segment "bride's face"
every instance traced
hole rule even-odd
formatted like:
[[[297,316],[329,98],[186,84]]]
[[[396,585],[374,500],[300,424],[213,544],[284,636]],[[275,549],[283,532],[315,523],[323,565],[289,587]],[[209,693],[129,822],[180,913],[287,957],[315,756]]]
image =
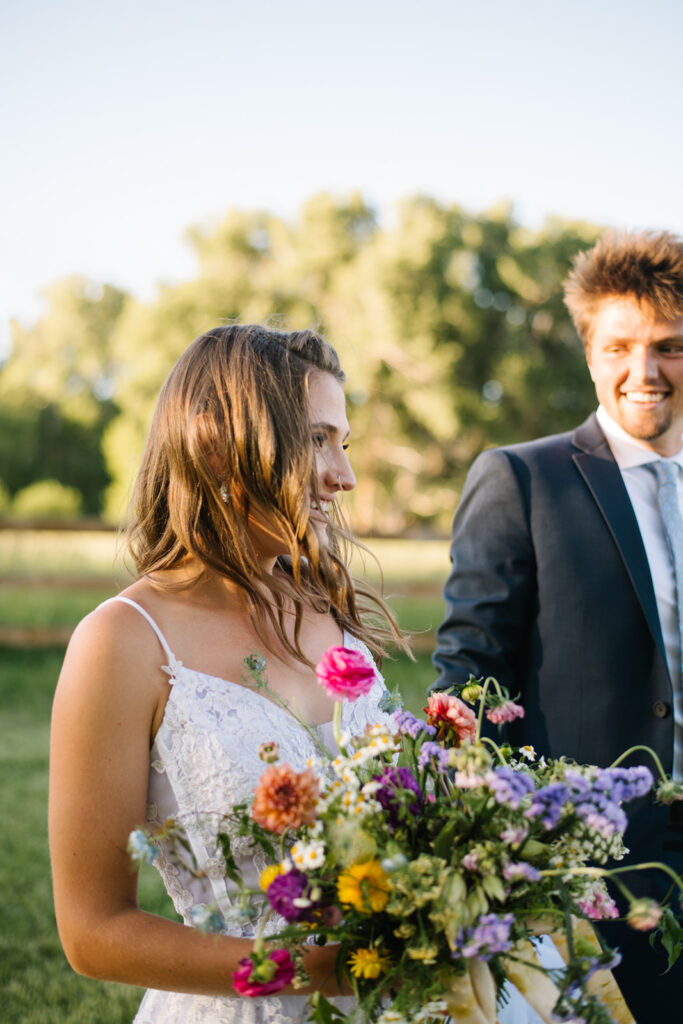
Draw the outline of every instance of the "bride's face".
[[[355,488],[356,481],[347,456],[349,432],[344,392],[339,382],[328,372],[318,372],[309,380],[309,419],[314,452],[314,470],[317,480],[318,500],[310,493],[310,522],[317,534],[321,544],[327,544],[327,528],[329,521],[329,509],[338,492]],[[249,532],[255,547],[261,558],[272,559],[290,552],[287,543],[269,521],[267,514],[251,509],[249,516]]]
[[[315,455],[314,467],[317,478],[318,498],[317,504],[310,495],[310,521],[322,543],[326,541],[329,509],[337,493],[354,489],[356,481],[347,456],[348,442],[350,430],[347,418],[344,392],[339,382],[329,373],[321,372],[314,375],[309,385],[309,415]]]

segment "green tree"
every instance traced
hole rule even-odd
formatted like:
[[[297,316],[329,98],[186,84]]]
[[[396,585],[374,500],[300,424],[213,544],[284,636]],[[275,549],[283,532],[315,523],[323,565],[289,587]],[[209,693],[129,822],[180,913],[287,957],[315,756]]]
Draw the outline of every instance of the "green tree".
[[[81,492],[84,511],[93,515],[101,512],[104,489],[110,480],[101,447],[103,430],[118,410],[112,398],[118,368],[110,353],[110,333],[124,306],[125,294],[109,285],[98,285],[75,276],[57,282],[47,292],[48,309],[33,327],[12,324],[11,354],[0,370],[0,475],[11,494],[39,480],[52,478]]]

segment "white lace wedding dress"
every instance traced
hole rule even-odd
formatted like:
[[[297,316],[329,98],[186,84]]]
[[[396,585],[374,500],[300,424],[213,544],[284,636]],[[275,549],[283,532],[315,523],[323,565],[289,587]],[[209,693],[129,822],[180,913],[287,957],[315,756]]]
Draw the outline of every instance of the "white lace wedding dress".
[[[162,825],[168,818],[194,823],[189,836],[200,877],[181,865],[169,847],[161,847],[155,862],[178,914],[189,927],[193,908],[218,906],[225,922],[225,934],[253,938],[256,926],[239,921],[234,885],[226,879],[222,857],[215,844],[218,819],[229,807],[250,797],[266,765],[258,757],[259,744],[270,741],[278,742],[281,761],[290,763],[295,770],[303,770],[309,758],[319,753],[310,735],[286,712],[256,690],[188,668],[178,661],[155,622],[141,606],[126,597],[116,597],[142,613],[156,633],[166,657],[165,669],[173,683],[162,722],[150,752],[147,825]],[[149,989],[143,998],[133,1024],[305,1024],[308,1016],[307,997],[278,995],[256,998],[203,996]],[[380,674],[370,692],[353,703],[342,703],[342,730],[362,735],[367,725],[391,720],[377,705],[385,688]],[[252,851],[245,840],[231,843],[235,859],[246,886],[255,887],[266,862],[264,854]],[[537,1024],[539,1019],[513,989],[512,999],[499,1016],[501,1024]],[[335,747],[330,723],[316,727],[322,741],[330,750]],[[346,633],[344,645],[370,654],[361,642]],[[346,1013],[353,1007],[352,998],[334,1000]]]
[[[256,690],[188,668],[178,661],[155,622],[142,607],[127,598],[117,597],[138,610],[155,630],[166,657],[164,668],[173,684],[162,721],[150,753],[147,825],[162,825],[168,818],[195,823],[188,835],[202,878],[181,866],[170,850],[162,847],[155,862],[178,914],[190,926],[192,908],[218,906],[225,921],[225,934],[253,938],[255,925],[238,921],[234,885],[226,879],[222,859],[215,842],[218,819],[233,805],[249,798],[266,766],[258,757],[259,744],[273,740],[279,744],[281,762],[288,762],[296,770],[304,769],[309,758],[318,754],[314,741],[292,716]],[[277,995],[252,999],[237,997],[210,997],[148,989],[133,1024],[304,1024],[307,1018],[307,997]],[[391,718],[377,707],[385,687],[379,676],[369,693],[353,703],[345,702],[342,707],[342,729],[360,735],[368,725]],[[231,845],[245,885],[256,887],[266,859],[238,841]],[[316,727],[322,742],[333,750],[332,723]],[[368,653],[363,644],[347,633],[344,645]],[[350,1008],[354,1000],[339,999],[339,1007]]]

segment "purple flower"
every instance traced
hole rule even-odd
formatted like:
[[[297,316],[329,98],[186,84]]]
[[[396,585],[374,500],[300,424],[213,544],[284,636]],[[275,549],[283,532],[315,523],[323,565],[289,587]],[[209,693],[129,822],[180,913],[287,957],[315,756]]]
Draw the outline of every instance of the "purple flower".
[[[286,873],[276,876],[267,889],[266,894],[268,900],[274,910],[289,922],[310,920],[312,916],[313,904],[305,895],[309,882],[308,877],[302,872],[295,868]]]
[[[461,932],[458,938],[458,949],[454,952],[454,956],[484,960],[489,960],[494,954],[507,952],[511,948],[510,930],[514,920],[514,914],[499,916],[495,914],[489,914],[480,916],[477,924]]]
[[[564,783],[554,782],[536,791],[533,797],[531,805],[525,812],[525,816],[530,819],[539,818],[546,829],[550,830],[559,822],[563,809],[569,798],[568,788]]]
[[[533,882],[541,879],[541,874],[539,870],[535,868],[527,862],[510,862],[503,867],[502,875],[508,881],[514,881],[523,880]]]
[[[374,776],[374,780],[380,782],[380,787],[375,794],[375,798],[387,813],[388,828],[392,831],[405,819],[407,813],[414,816],[419,815],[423,802],[423,796],[417,781],[408,767],[395,768],[391,766],[386,768],[381,775]],[[412,802],[408,803],[405,795],[405,791],[414,795]]]
[[[448,750],[444,750],[438,742],[425,742],[420,749],[418,760],[418,767],[422,769],[434,759],[436,762],[437,771],[441,772],[445,772],[449,765],[449,760],[450,754]]]
[[[486,774],[485,779],[486,783],[491,790],[497,802],[502,805],[514,809],[518,808],[523,798],[535,789],[533,779],[523,772],[515,770],[507,766],[499,766]]]
[[[652,774],[646,766],[635,766],[628,768],[607,768],[600,774],[606,777],[606,784],[611,790],[611,795],[613,800],[620,803],[627,802],[647,794],[651,789],[654,782]]]
[[[419,719],[409,711],[401,710],[394,713],[394,720],[396,727],[400,733],[408,735],[413,739],[417,739],[423,733],[429,736],[435,736],[437,731],[435,727]]]

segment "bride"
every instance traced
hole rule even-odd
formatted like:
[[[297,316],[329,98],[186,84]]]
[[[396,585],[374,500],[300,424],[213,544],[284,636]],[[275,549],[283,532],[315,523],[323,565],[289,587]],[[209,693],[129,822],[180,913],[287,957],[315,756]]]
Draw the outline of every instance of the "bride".
[[[140,911],[126,846],[129,833],[138,826],[220,812],[251,795],[265,764],[257,757],[261,742],[278,742],[282,759],[301,771],[316,748],[308,732],[272,698],[294,706],[330,745],[333,701],[316,681],[314,667],[331,645],[358,647],[380,657],[387,639],[403,643],[393,620],[381,601],[355,589],[339,552],[336,499],[356,484],[347,456],[349,432],[340,364],[333,348],[313,332],[282,333],[257,326],[228,326],[208,331],[191,345],[173,369],[160,394],[135,489],[128,544],[137,568],[137,581],[85,618],[72,636],[56,692],[52,724],[50,830],[56,914],[63,947],[74,970],[89,976],[149,987],[136,1018],[137,1024],[251,1021],[278,1024],[306,1019],[306,992],[341,995],[334,977],[335,948],[311,947],[304,959],[312,987],[250,1001],[235,995],[231,975],[253,948],[254,925],[239,921],[207,827],[192,834],[193,851],[204,877],[183,871],[163,848],[156,863],[184,925]],[[386,717],[377,706],[384,689],[379,674],[371,692],[345,709],[344,727],[356,732]],[[270,696],[245,686],[244,658],[256,652],[266,655]],[[218,902],[225,920],[222,936],[208,935],[190,926],[198,909]],[[258,877],[259,864],[246,856],[241,866],[248,883]]]
[[[281,758],[300,771],[316,750],[311,731],[331,747],[333,702],[316,681],[314,667],[329,647],[342,644],[381,656],[387,640],[404,646],[392,617],[379,598],[354,588],[340,553],[337,499],[356,484],[346,453],[349,433],[340,364],[333,348],[313,332],[283,333],[257,326],[218,327],[199,337],[180,358],[161,391],[134,492],[128,546],[137,567],[137,581],[80,622],[69,645],[54,702],[51,755],[50,836],[57,921],[64,950],[74,970],[93,977],[147,987],[135,1024],[304,1024],[308,994],[318,990],[348,1011],[352,1005],[334,980],[335,946],[311,946],[304,959],[311,986],[255,999],[238,997],[232,985],[233,973],[252,950],[256,924],[241,919],[217,852],[211,818],[250,796],[265,766],[258,756],[261,743],[278,743]],[[155,861],[183,925],[145,912],[136,905],[136,877],[126,850],[129,833],[144,823],[157,827],[170,819],[198,823],[188,834],[199,873],[183,866],[163,844]],[[379,673],[370,693],[344,708],[343,729],[358,733],[386,717],[378,705],[384,689]],[[246,686],[244,659],[255,652],[266,656],[270,694]],[[256,885],[263,865],[250,849],[234,850],[246,885]],[[198,915],[218,904],[223,922],[221,935],[208,935],[192,926]],[[538,1020],[515,995],[499,1018],[505,1024],[528,1024]],[[308,731],[284,709],[290,705],[312,729]]]

